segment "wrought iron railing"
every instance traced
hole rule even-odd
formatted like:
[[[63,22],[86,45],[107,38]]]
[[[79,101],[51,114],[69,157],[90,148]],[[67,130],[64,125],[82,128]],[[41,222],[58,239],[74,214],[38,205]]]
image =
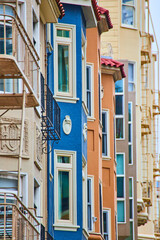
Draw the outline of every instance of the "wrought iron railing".
[[[40,224],[38,221],[19,199],[15,194],[9,193],[0,193],[0,240],[16,239],[17,240],[39,240],[40,233],[39,232]]]
[[[42,138],[44,144],[47,141],[52,140],[56,141],[60,139],[60,109],[56,101],[53,97],[53,95],[50,89],[47,84],[44,84],[44,79],[42,75],[41,78],[41,84],[44,86],[41,86],[41,90],[42,114],[42,124],[41,122]]]

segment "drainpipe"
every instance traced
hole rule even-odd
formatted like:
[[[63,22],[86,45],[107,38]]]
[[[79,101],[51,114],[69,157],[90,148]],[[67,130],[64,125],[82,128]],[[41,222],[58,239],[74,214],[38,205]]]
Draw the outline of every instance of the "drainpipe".
[[[18,197],[20,197],[21,179],[21,174],[20,176],[22,161],[22,155],[23,147],[24,131],[24,127],[25,111],[25,98],[26,92],[24,88],[23,93],[23,102],[22,109],[21,124],[21,128],[20,143],[19,152],[18,167]]]

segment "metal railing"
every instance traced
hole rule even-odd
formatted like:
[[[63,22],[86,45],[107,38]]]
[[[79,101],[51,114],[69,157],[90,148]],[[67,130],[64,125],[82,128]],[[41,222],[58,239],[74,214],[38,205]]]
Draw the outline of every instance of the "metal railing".
[[[10,85],[11,93],[16,93],[18,90],[18,94],[19,93],[23,92],[23,84],[18,84],[21,86],[17,91],[17,82],[22,81],[23,78],[23,82],[27,88],[29,93],[34,93],[38,100],[39,98],[39,67],[38,63],[39,57],[35,49],[33,44],[28,35],[14,7],[8,4],[4,4],[0,3],[0,33],[1,31],[0,38],[0,72],[1,86],[4,93],[8,93],[6,86],[10,80]]]
[[[15,194],[9,193],[0,193],[0,240],[16,239],[17,240],[39,240],[40,235],[39,231],[40,227],[40,223],[38,221],[19,199]]]

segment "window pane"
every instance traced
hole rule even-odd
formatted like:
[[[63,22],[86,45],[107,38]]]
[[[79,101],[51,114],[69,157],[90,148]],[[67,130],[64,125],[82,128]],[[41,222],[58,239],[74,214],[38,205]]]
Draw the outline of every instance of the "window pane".
[[[108,211],[104,211],[103,213],[103,217],[104,229],[104,233],[108,234],[109,232],[109,212]]]
[[[122,154],[118,154],[116,155],[117,165],[117,175],[121,175],[119,174],[123,175],[124,173],[124,155]]]
[[[88,230],[92,230],[92,207],[91,202],[92,204],[91,199],[91,179],[87,179],[87,207],[88,211],[87,209],[88,215]]]
[[[123,118],[116,118],[116,138],[123,138]]]
[[[0,40],[0,54],[4,54],[4,40]]]
[[[132,131],[131,124],[128,124],[128,140],[131,144],[132,140]]]
[[[124,222],[124,201],[117,201],[117,210],[118,218],[118,222]]]
[[[126,240],[133,240],[134,239],[133,236],[133,223],[134,222],[130,221],[130,235],[127,239],[126,237]]]
[[[133,27],[134,23],[134,8],[132,7],[127,6],[123,5],[122,8],[122,22],[123,24],[132,25]]]
[[[129,150],[129,164],[132,164],[132,145],[130,145],[128,146]]]
[[[87,190],[88,194],[88,198],[87,199],[88,203],[91,203],[91,179],[88,179],[87,182],[87,188],[88,192]]]
[[[102,154],[105,156],[107,156],[107,135],[103,133],[102,134]]]
[[[0,38],[4,38],[4,25],[0,24]]]
[[[91,116],[91,67],[87,66],[86,72],[87,74],[87,107],[89,112],[88,115]]]
[[[88,230],[92,230],[92,222],[91,209],[91,205],[88,205]]]
[[[69,220],[69,172],[61,171],[59,171],[58,174],[58,219],[63,220]]]
[[[6,40],[6,54],[11,55],[12,53],[12,40],[10,39],[8,40]]]
[[[130,63],[128,65],[128,81],[130,82],[134,82],[134,65]]]
[[[132,189],[132,178],[129,178],[129,197],[132,197],[133,190]]]
[[[134,91],[134,83],[128,83],[128,91],[130,92]]]
[[[13,93],[13,79],[5,79],[5,92],[12,93]]]
[[[106,113],[104,112],[102,112],[102,132],[106,132],[106,119],[107,121],[106,117]]]
[[[117,198],[123,198],[124,196],[124,177],[117,177]]]
[[[116,93],[123,92],[123,79],[116,81],[115,84],[115,91]]]
[[[69,46],[65,45],[58,45],[58,91],[63,92],[69,92]]]
[[[131,119],[132,114],[131,109],[132,111],[131,105],[132,107],[131,103],[128,103],[128,121],[132,121],[132,117]]]
[[[123,115],[123,96],[121,95],[116,95],[116,115]]]
[[[130,219],[133,219],[133,200],[131,199],[129,200],[130,212]]]
[[[57,162],[60,163],[70,163],[70,157],[66,156],[57,156]]]
[[[134,5],[134,0],[123,0],[122,2],[123,4]]]
[[[66,30],[63,30],[57,29],[57,36],[60,37],[64,37],[69,38],[70,36],[70,31]]]
[[[3,92],[4,90],[4,79],[0,79],[0,92]]]

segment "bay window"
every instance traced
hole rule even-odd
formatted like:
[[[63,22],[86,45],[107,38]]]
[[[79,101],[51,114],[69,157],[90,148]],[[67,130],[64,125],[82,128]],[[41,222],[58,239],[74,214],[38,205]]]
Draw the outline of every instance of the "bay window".
[[[76,224],[76,211],[77,213],[76,206],[76,154],[75,152],[60,150],[55,150],[54,157],[55,164],[55,168],[54,172],[55,176],[54,186],[55,192],[55,227],[59,226],[60,227],[64,226],[67,227],[71,227]]]
[[[54,35],[55,41],[54,50],[55,48],[54,61],[55,73],[54,88],[55,96],[57,97],[72,98],[76,97],[76,62],[75,45],[76,39],[75,27],[74,25],[64,24],[54,24]]]

